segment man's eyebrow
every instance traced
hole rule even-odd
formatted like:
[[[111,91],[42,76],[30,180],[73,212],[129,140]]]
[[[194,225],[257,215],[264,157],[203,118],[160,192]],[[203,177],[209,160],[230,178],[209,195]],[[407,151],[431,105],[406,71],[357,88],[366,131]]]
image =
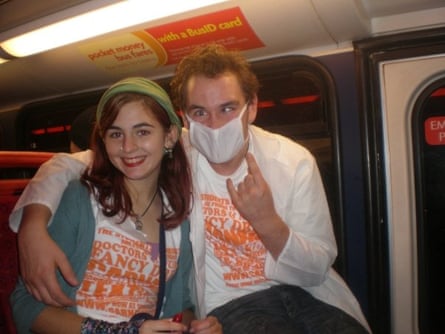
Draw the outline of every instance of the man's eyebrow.
[[[231,100],[223,103],[217,106],[217,108],[222,109],[227,107],[231,107],[238,106],[240,105],[239,101],[235,100]],[[201,109],[208,110],[204,106],[192,104],[185,109],[187,111],[195,109]]]
[[[202,106],[193,104],[187,107],[186,106],[186,110],[199,109],[206,109]]]
[[[226,102],[220,105],[221,108],[231,107],[235,106],[239,106],[241,104],[237,101],[229,101],[227,102]]]

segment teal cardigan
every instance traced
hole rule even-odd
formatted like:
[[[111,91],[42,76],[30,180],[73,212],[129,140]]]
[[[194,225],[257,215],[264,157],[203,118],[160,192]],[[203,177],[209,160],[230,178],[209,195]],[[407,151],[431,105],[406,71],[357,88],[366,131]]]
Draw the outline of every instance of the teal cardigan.
[[[90,256],[95,234],[95,222],[88,189],[78,179],[70,182],[64,193],[58,208],[48,229],[50,235],[66,254],[76,274],[77,279],[82,281]],[[194,309],[191,299],[189,287],[192,264],[192,252],[189,237],[189,221],[185,220],[181,225],[181,242],[177,270],[174,276],[166,283],[164,303],[161,314],[165,318],[171,317],[175,314],[185,309]],[[19,334],[30,333],[30,329],[36,318],[46,305],[38,301],[29,294],[22,280],[19,278],[17,285],[10,298],[13,311],[14,320]],[[78,287],[68,285],[58,271],[58,280],[64,292],[69,296],[74,299]],[[75,307],[70,307],[69,311],[76,312]]]

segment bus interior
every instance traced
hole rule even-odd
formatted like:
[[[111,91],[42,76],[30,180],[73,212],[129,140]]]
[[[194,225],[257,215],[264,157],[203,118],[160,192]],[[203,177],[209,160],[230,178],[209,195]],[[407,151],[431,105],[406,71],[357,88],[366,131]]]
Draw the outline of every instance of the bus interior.
[[[168,90],[176,63],[197,45],[215,42],[240,51],[248,58],[260,81],[259,110],[255,124],[268,130],[287,136],[308,148],[316,158],[326,190],[338,246],[338,257],[334,267],[347,282],[358,299],[374,333],[383,334],[433,334],[445,332],[440,310],[445,309],[445,289],[441,280],[445,273],[445,210],[445,148],[445,2],[441,0],[282,0],[258,2],[245,0],[223,0],[112,30],[86,39],[43,49],[43,40],[27,41],[25,45],[42,46],[38,51],[15,51],[9,42],[17,37],[67,19],[121,3],[138,3],[138,12],[149,11],[156,5],[148,1],[85,0],[0,0],[0,196],[2,208],[1,237],[14,242],[15,235],[7,230],[7,215],[18,195],[41,163],[57,152],[68,152],[71,123],[80,112],[95,105],[106,87],[123,77],[142,76],[155,80]],[[1,330],[15,332],[2,305]],[[0,270],[7,269],[6,273],[17,273],[17,264],[2,260]],[[17,157],[33,158],[36,154],[40,157],[31,168]],[[107,21],[119,21],[121,16],[139,16],[121,11]],[[76,29],[90,30],[96,22],[76,24]],[[178,7],[182,1],[164,1],[171,7]],[[2,294],[2,304],[10,291],[9,286]],[[45,42],[58,39],[54,36],[45,38]]]

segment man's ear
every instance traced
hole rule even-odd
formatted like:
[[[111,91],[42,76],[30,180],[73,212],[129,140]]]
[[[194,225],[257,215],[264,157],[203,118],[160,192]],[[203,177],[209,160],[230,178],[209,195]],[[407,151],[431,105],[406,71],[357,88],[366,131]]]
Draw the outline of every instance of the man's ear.
[[[181,110],[180,112],[179,110],[179,114],[181,118],[185,128],[189,129],[190,125],[190,124],[186,116],[185,117],[185,112]]]
[[[258,98],[256,94],[255,94],[249,102],[248,109],[247,107],[248,115],[248,120],[249,124],[252,124],[255,120],[257,115],[258,107]]]

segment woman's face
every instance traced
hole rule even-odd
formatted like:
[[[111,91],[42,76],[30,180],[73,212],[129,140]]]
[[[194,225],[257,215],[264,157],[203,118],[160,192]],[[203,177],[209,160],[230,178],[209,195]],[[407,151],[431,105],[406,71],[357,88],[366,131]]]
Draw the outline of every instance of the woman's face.
[[[119,170],[130,180],[145,180],[148,178],[157,178],[159,174],[161,163],[164,153],[164,147],[172,147],[174,143],[172,132],[166,132],[148,107],[141,101],[133,101],[123,105],[111,127],[107,129],[104,135],[104,141],[106,150],[111,163]]]

